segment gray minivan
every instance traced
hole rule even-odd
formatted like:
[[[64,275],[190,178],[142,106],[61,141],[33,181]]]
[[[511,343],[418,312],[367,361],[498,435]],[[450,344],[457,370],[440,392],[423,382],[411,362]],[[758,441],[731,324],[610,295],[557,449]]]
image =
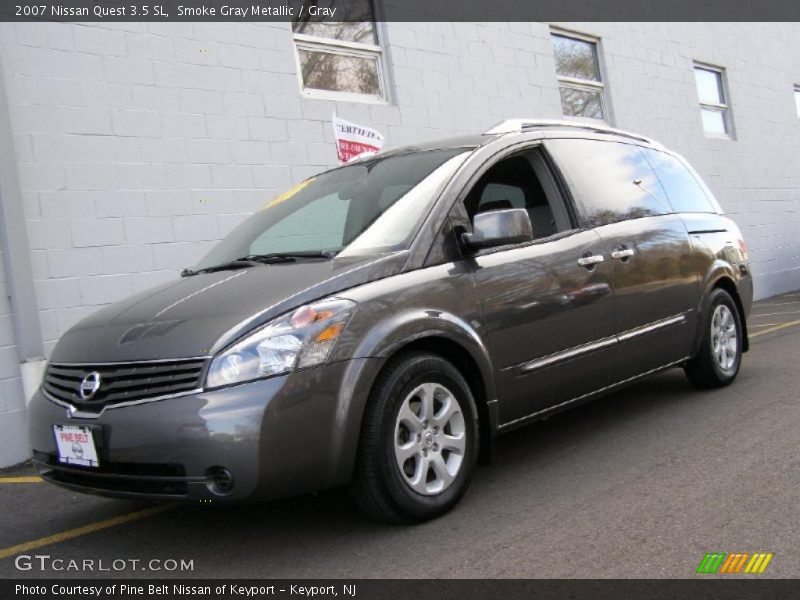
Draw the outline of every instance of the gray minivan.
[[[239,225],[181,278],[101,309],[68,331],[54,348],[41,388],[30,404],[30,438],[35,462],[44,480],[72,489],[115,497],[214,502],[277,498],[348,484],[356,502],[371,515],[391,521],[414,522],[432,518],[453,507],[466,490],[479,459],[490,459],[493,437],[662,370],[680,366],[698,388],[723,387],[735,379],[748,344],[745,318],[751,306],[752,284],[746,247],[740,232],[686,161],[648,138],[592,124],[511,119],[482,134],[394,150],[327,171],[292,188]]]

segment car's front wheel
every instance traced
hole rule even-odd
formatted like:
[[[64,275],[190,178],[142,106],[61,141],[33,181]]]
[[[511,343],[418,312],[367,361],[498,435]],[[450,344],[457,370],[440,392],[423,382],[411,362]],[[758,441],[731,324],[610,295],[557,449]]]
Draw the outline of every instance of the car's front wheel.
[[[728,292],[720,288],[715,288],[707,298],[704,323],[701,333],[700,346],[697,355],[688,362],[684,368],[687,376],[694,385],[701,388],[716,388],[728,385],[737,377],[741,362],[743,343],[743,335],[741,319],[736,303]]]
[[[356,471],[351,486],[351,494],[359,506],[372,516],[386,521],[412,523],[431,519],[447,511],[456,504],[466,490],[475,468],[478,452],[478,423],[475,402],[468,384],[456,367],[442,357],[427,353],[410,353],[392,361],[379,378],[369,400],[363,420]]]

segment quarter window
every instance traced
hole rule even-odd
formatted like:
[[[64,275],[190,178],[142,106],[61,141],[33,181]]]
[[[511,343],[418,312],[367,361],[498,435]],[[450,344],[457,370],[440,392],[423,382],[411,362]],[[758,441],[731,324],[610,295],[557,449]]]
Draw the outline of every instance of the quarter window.
[[[648,149],[642,149],[646,156],[655,171],[658,178],[665,191],[674,212],[716,212],[710,200],[693,174],[676,158],[668,154],[659,151]]]
[[[597,42],[588,38],[553,32],[552,37],[558,82],[563,114],[567,116],[603,120],[607,119],[604,98],[604,86],[601,75],[598,54]]]
[[[700,108],[703,127],[706,133],[721,135],[730,135],[730,127],[729,108],[722,69],[703,65],[695,65],[694,70],[695,79]]]
[[[337,16],[343,11],[341,22],[322,21],[305,15],[293,21],[292,25],[300,79],[304,94],[313,97],[359,100],[382,100],[386,98],[381,47],[379,43],[373,8],[371,0],[353,0],[338,7]]]

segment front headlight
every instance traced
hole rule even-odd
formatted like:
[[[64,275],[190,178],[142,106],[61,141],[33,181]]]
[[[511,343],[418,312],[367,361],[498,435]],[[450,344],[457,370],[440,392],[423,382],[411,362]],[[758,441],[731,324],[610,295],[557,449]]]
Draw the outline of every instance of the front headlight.
[[[278,318],[245,338],[213,359],[206,378],[206,388],[213,388],[257,379],[321,364],[327,360],[356,305],[353,301],[335,298],[303,306],[286,315]]]

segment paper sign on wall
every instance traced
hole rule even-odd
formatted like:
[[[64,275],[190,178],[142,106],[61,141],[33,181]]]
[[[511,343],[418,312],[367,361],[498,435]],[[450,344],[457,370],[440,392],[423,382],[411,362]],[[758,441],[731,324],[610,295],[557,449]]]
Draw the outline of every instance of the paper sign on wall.
[[[343,164],[362,157],[377,153],[383,146],[384,140],[383,135],[374,129],[352,123],[340,118],[333,112],[332,121],[339,162]]]

